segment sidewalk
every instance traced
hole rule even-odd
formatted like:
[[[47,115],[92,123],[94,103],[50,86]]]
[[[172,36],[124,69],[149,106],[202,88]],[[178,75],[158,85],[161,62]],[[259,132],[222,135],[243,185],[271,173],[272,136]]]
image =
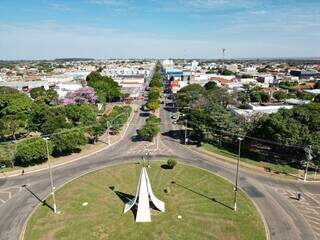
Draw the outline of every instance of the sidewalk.
[[[80,153],[74,153],[70,155],[58,158],[50,157],[51,163],[51,167],[53,168],[74,162],[90,156],[98,152],[100,152],[119,142],[125,135],[135,114],[135,110],[136,110],[138,106],[132,103],[132,111],[130,116],[127,122],[123,127],[120,132],[116,135],[110,135],[110,145],[108,145],[106,134],[102,135],[99,140],[96,144],[89,144],[85,145]],[[22,169],[24,169],[24,175],[37,172],[48,169],[48,162],[38,165],[32,166],[25,168],[21,168],[0,173],[0,179],[2,178],[13,177],[21,175]]]

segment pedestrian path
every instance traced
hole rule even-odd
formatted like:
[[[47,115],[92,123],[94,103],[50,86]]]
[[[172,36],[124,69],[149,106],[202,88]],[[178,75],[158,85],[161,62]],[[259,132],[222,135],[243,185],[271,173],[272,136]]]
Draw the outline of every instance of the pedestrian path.
[[[303,193],[302,196],[301,200],[297,200],[297,192],[291,190],[283,189],[276,189],[278,193],[279,193],[289,199],[299,212],[303,215],[306,220],[310,225],[314,232],[318,240],[319,238],[320,240],[320,194]]]

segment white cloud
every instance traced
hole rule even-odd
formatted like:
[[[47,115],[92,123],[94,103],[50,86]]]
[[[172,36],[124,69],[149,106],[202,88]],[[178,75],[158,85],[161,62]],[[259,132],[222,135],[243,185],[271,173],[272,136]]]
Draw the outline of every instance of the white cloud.
[[[1,37],[0,46],[1,58],[6,59],[48,59],[66,57],[84,57],[105,58],[120,57],[124,58],[129,57],[159,57],[163,58],[172,57],[205,58],[216,58],[220,57],[221,48],[224,47],[228,49],[228,57],[291,57],[293,56],[304,57],[320,55],[316,40],[309,42],[307,46],[305,42],[293,41],[285,43],[270,41],[258,41],[249,38],[245,40],[236,40],[232,38],[223,38],[218,36],[214,37],[210,40],[202,39],[199,35],[199,39],[177,39],[154,34],[140,32],[125,32],[114,29],[65,25],[59,25],[52,23],[39,23],[30,25],[0,25],[0,33]]]
[[[73,10],[72,9],[72,8],[64,4],[58,3],[50,3],[49,7],[54,10],[59,11],[65,12]]]

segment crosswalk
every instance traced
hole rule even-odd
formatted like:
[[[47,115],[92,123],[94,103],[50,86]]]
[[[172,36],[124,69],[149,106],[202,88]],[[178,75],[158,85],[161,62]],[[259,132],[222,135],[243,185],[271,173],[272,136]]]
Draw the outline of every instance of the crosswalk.
[[[14,195],[21,191],[21,187],[12,187],[8,188],[0,189],[0,207],[5,203],[11,199]]]
[[[145,155],[148,153],[152,154],[151,155],[159,154],[161,153],[163,155],[173,155],[173,154],[172,150],[167,147],[163,142],[159,141],[159,143],[155,142],[157,141],[151,142],[141,141],[143,142],[139,142],[129,149],[130,155],[144,156]]]
[[[319,238],[320,240],[320,194],[316,194],[306,193],[303,194],[301,200],[299,201],[296,199],[297,195],[297,193],[293,191],[285,189],[276,189],[280,194],[291,200],[292,203],[301,214],[302,214],[313,230],[318,240]]]

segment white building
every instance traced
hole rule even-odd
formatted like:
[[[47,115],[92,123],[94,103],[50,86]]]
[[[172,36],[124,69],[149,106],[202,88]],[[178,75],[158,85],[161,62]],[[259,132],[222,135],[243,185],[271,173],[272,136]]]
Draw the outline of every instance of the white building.
[[[33,88],[42,87],[46,89],[46,90],[50,88],[48,87],[55,85],[47,81],[32,81],[26,82],[14,81],[10,82],[0,81],[0,86],[3,86],[12,88],[16,89],[20,91],[28,91],[32,89]]]
[[[63,98],[70,92],[76,91],[82,88],[83,86],[81,84],[71,83],[58,83],[55,87],[55,89],[57,92],[59,96],[59,98]]]
[[[197,69],[197,68],[199,64],[199,62],[194,60],[193,60],[191,64],[191,68],[193,69]]]
[[[167,59],[168,60],[163,60],[162,63],[163,67],[173,67],[174,63],[173,60]]]

